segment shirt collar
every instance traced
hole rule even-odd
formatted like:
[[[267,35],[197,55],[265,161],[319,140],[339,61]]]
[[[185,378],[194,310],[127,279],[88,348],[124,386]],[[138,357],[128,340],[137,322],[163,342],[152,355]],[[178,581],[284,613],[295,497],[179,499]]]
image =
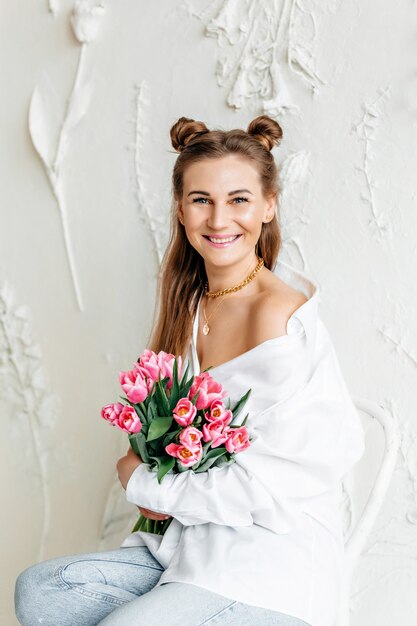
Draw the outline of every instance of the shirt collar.
[[[306,335],[307,348],[310,356],[312,355],[316,341],[317,326],[318,320],[318,306],[320,299],[321,290],[319,284],[310,278],[302,271],[279,259],[278,258],[272,272],[290,286],[302,292],[308,298],[306,302],[299,307],[291,316],[288,323],[288,331],[291,332],[292,324],[292,319],[295,318],[302,324]]]

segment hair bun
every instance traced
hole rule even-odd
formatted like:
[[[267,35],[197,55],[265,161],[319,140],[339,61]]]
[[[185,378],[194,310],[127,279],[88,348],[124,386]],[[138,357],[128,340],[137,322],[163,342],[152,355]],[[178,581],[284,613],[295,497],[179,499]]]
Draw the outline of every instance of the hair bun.
[[[209,132],[209,130],[203,122],[194,120],[186,117],[180,117],[175,124],[171,127],[170,134],[172,146],[177,152],[181,152],[188,144],[191,141],[202,134]]]
[[[248,126],[247,133],[252,136],[257,140],[269,151],[275,146],[280,144],[283,134],[281,126],[273,119],[266,115],[261,115],[252,120]]]

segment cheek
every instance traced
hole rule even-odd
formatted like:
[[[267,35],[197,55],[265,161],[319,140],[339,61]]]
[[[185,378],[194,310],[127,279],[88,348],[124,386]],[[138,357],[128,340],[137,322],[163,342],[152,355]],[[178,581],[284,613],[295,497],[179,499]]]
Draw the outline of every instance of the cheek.
[[[186,234],[189,239],[194,237],[195,233],[198,228],[195,223],[189,219],[187,221],[187,218],[184,222],[184,226],[186,233]]]
[[[198,211],[191,209],[186,210],[184,216],[184,220],[186,228],[191,232],[201,227],[202,223],[204,223],[205,219],[206,219],[202,211]]]
[[[245,207],[240,207],[240,211],[236,212],[235,221],[241,224],[241,225],[249,230],[257,230],[261,228],[262,224],[262,213],[257,206],[252,205]]]
[[[195,249],[199,251],[203,243],[200,240],[200,231],[202,230],[204,221],[201,216],[192,211],[186,211],[184,215],[184,226],[186,237],[190,245]]]

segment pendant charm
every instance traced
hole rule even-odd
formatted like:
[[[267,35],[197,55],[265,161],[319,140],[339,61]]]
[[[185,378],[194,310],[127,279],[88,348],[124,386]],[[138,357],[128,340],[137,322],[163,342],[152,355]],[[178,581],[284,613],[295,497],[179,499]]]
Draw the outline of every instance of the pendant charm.
[[[209,333],[209,327],[207,323],[205,323],[203,327],[203,334],[206,335]]]

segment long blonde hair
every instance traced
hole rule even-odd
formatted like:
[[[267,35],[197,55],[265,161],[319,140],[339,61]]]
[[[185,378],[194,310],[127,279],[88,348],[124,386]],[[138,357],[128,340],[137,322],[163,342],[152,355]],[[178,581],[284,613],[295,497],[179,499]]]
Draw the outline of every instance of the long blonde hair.
[[[203,292],[207,277],[203,258],[191,245],[187,238],[184,227],[178,219],[177,208],[183,192],[183,175],[187,166],[200,160],[220,158],[232,154],[242,155],[256,164],[260,176],[261,186],[265,197],[275,194],[278,202],[280,191],[278,172],[273,156],[270,151],[273,146],[279,144],[282,137],[282,129],[276,121],[265,115],[257,117],[250,123],[246,132],[241,129],[210,131],[203,122],[181,117],[172,127],[170,131],[172,146],[180,153],[174,165],[172,177],[172,190],[173,196],[170,219],[170,236],[168,245],[163,258],[158,276],[156,308],[154,319],[153,331],[147,347],[156,352],[162,350],[180,356],[185,359],[192,331],[192,325],[199,299]],[[255,249],[256,254],[264,259],[265,268],[273,269],[281,246],[281,233],[276,213],[272,220],[262,224],[262,230]]]

